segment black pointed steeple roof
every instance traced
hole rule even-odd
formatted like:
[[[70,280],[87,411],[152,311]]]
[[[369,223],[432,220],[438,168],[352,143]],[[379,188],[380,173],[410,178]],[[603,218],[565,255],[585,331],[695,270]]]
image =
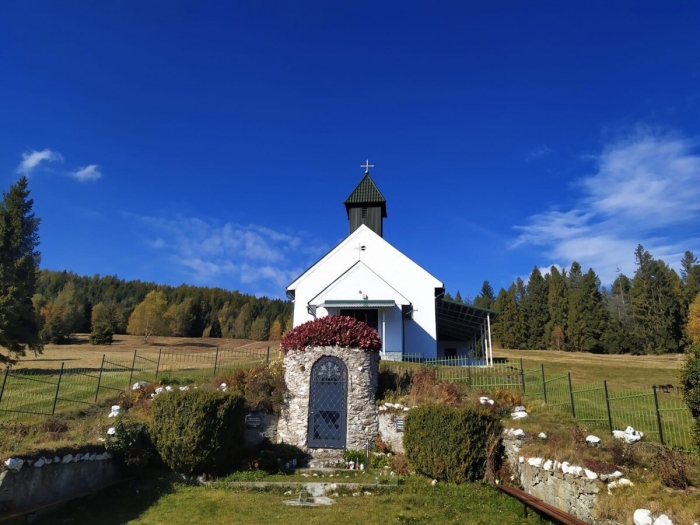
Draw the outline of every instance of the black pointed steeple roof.
[[[381,206],[382,215],[383,219],[387,217],[386,206],[386,201],[367,171],[364,177],[357,186],[344,203],[348,214],[350,208],[362,205]]]

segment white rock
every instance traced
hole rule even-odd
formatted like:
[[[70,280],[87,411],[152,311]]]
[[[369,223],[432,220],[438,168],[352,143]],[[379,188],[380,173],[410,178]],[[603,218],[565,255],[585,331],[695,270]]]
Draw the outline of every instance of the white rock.
[[[36,468],[39,468],[45,465],[46,463],[46,462],[45,458],[42,457],[35,461],[33,466]]]
[[[156,395],[161,394],[164,390],[164,388],[163,387],[159,387],[155,389],[155,393]]]
[[[139,381],[132,386],[132,390],[137,391],[135,390],[139,390],[148,386],[150,384],[146,381]]]
[[[620,486],[634,486],[634,483],[629,480],[630,479],[624,478],[619,478],[616,483]]]
[[[409,411],[411,409],[408,407],[404,407],[403,410],[405,412]]]
[[[544,470],[548,471],[552,470],[553,466],[553,462],[550,460],[548,460],[544,463],[543,468]]]
[[[671,519],[666,515],[662,514],[654,520],[653,525],[673,525],[673,523]]]
[[[114,427],[110,427],[107,431],[107,435],[112,436],[116,434],[116,431]]]
[[[511,414],[512,418],[515,420],[526,418],[528,417],[528,416],[527,412],[523,411],[516,411]]]
[[[543,440],[545,440],[547,439],[547,435],[543,432],[540,432],[538,435],[539,438]]]
[[[569,467],[569,473],[576,476],[580,476],[583,471],[583,468],[579,466],[573,466]]]
[[[122,408],[118,405],[115,405],[111,407],[111,411],[109,415],[107,416],[110,418],[118,416],[121,412]]]
[[[179,389],[181,391],[189,391],[189,386],[180,386]]]
[[[81,460],[84,461],[89,461],[90,457],[90,453],[84,453]]]
[[[227,384],[225,383],[221,383],[219,387],[220,389],[224,389],[227,388]]]
[[[437,479],[433,479],[431,483],[432,487],[433,486],[437,485],[438,482]]]
[[[173,392],[174,390],[172,386],[168,385],[165,388],[166,391],[169,392]]]
[[[46,460],[45,458],[45,465],[49,465],[52,464],[53,460],[51,458],[47,458]]]
[[[526,412],[526,408],[523,406],[517,406],[514,408],[514,412]]]
[[[97,455],[98,454],[92,453],[94,454],[90,454],[88,460],[90,461],[94,461],[96,459]]]
[[[588,469],[584,469],[584,473],[587,479],[592,479],[590,480],[596,479],[598,478],[598,474]]]
[[[610,477],[614,479],[620,478],[622,476],[622,472],[618,471],[613,472],[615,473],[609,474],[609,478]]]
[[[56,455],[53,459],[53,463],[59,463],[61,461],[59,457],[57,456]]]
[[[488,399],[490,400],[487,400],[487,403],[490,405],[494,405],[495,403],[496,402],[492,399]]]
[[[596,436],[592,435],[590,435],[586,437],[586,442],[592,445],[596,445],[600,444],[601,440],[601,439]]]
[[[568,473],[570,464],[569,463],[565,461],[560,464],[560,467],[563,473],[566,474]]]
[[[11,470],[17,470],[21,469],[25,461],[19,458],[8,458],[4,463],[7,468]]]
[[[61,461],[62,464],[67,464],[73,461],[73,456],[72,454],[68,454],[64,456]]]
[[[528,460],[528,464],[532,466],[537,467],[539,468],[542,464],[544,460],[541,458],[538,457],[534,458],[529,458]]]
[[[526,459],[522,456],[520,456],[518,460],[520,464],[523,464],[525,460]]]
[[[653,523],[650,510],[646,509],[638,509],[634,512],[633,519],[634,525],[653,525]]]
[[[517,438],[523,438],[525,437],[525,433],[522,429],[518,429],[513,431],[513,436],[515,436]]]
[[[387,407],[383,405],[381,406],[379,406],[378,409],[379,412],[383,412],[387,411]]]
[[[620,439],[624,439],[624,435],[625,435],[624,431],[618,430],[613,430],[612,433],[615,438]]]

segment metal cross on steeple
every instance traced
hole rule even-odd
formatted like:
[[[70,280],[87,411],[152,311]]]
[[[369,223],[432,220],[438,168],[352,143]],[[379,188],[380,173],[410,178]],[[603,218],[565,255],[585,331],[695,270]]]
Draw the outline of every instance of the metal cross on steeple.
[[[369,172],[369,168],[372,167],[376,167],[373,165],[369,164],[368,158],[365,165],[361,165],[361,167],[364,167],[366,171],[365,172],[367,175]]]

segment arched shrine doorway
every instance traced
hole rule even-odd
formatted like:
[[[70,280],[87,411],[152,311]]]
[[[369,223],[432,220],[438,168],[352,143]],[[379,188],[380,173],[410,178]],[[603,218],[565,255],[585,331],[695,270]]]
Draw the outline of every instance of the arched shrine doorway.
[[[329,356],[323,356],[315,362],[312,368],[309,396],[309,420],[307,446],[311,448],[345,448],[346,443],[347,417],[348,370],[344,362],[337,357]]]

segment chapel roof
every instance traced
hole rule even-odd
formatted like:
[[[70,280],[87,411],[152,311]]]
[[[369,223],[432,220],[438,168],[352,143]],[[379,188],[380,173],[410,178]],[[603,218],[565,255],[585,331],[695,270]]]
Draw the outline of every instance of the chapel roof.
[[[368,171],[363,178],[344,203],[347,210],[355,205],[370,204],[377,204],[381,206],[382,210],[382,217],[386,217],[386,200],[383,196],[370,176]]]

